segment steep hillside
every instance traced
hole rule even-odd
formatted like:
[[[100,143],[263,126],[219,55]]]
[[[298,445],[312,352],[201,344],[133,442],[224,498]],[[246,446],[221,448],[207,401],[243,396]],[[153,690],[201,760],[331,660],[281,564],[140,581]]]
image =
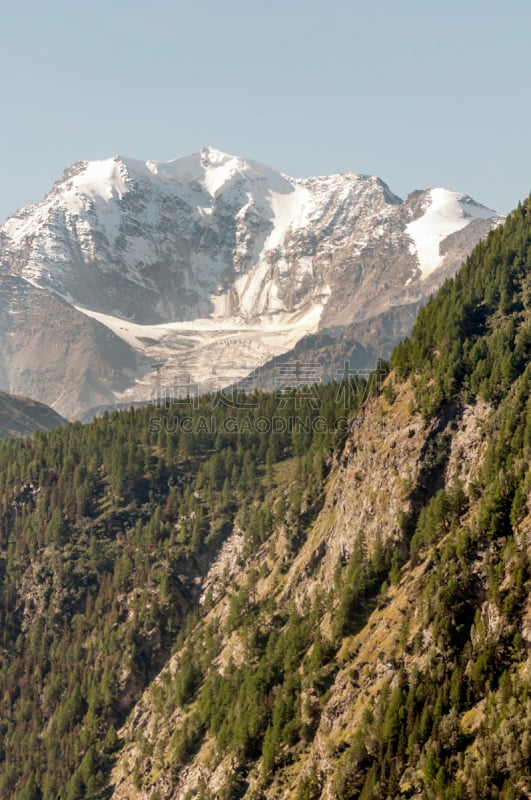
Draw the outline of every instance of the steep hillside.
[[[362,409],[328,479],[320,513],[294,551],[289,521],[277,527],[251,555],[242,548],[241,535],[233,534],[228,557],[222,558],[206,583],[216,588],[205,597],[203,616],[141,700],[121,733],[125,746],[112,773],[112,797],[231,798],[378,798],[413,796],[444,798],[524,797],[531,795],[530,748],[531,607],[529,595],[531,527],[531,374],[530,215],[528,203],[478,249],[455,281],[450,282],[422,315],[412,337],[395,355],[396,372],[387,381],[383,394]],[[193,665],[194,682],[182,693],[182,674]],[[471,314],[482,308],[482,326]],[[453,319],[469,327],[454,329]]]
[[[36,287],[16,276],[0,274],[0,387],[12,393],[31,396],[51,407],[59,414],[71,419],[76,417],[80,409],[114,403],[117,395],[128,387],[135,377],[145,371],[146,366],[131,347],[106,327],[78,311],[55,294]]]
[[[0,438],[9,437],[18,437],[30,434],[37,430],[46,431],[66,424],[66,420],[63,419],[51,409],[30,399],[8,394],[0,391]]]
[[[333,800],[418,797],[454,800],[530,797],[531,545],[531,201],[526,202],[477,248],[461,271],[421,313],[412,335],[393,355],[390,373],[382,386],[383,364],[368,386],[358,380],[283,393],[218,394],[151,409],[139,409],[36,436],[33,442],[0,444],[0,607],[3,642],[0,654],[0,795],[18,800],[95,798],[171,800]]]
[[[138,697],[168,659],[177,634],[186,629],[198,607],[208,569],[236,525],[246,520],[248,546],[262,538],[275,517],[299,518],[303,493],[308,507],[297,526],[317,513],[314,507],[327,469],[327,458],[342,434],[342,425],[335,426],[335,386],[321,387],[299,424],[299,398],[287,396],[278,401],[273,395],[237,396],[239,405],[233,408],[225,396],[206,396],[192,409],[189,404],[135,410],[102,418],[87,426],[71,425],[21,443],[10,439],[0,442],[0,619],[2,634],[0,659],[0,797],[69,798],[99,796],[118,744],[116,729],[122,725]],[[363,400],[363,386],[351,394],[349,407],[354,408]],[[274,419],[276,433],[273,438],[263,424]],[[294,484],[291,470],[296,460],[300,473]],[[305,485],[310,478],[313,488],[308,495]]]
[[[53,299],[55,324],[68,333],[86,315],[82,341],[95,357],[92,369],[81,363],[79,383],[89,382],[91,391],[68,395],[68,413],[62,397],[53,408],[78,417],[96,405],[150,400],[162,364],[170,382],[182,382],[185,377],[205,391],[232,384],[272,358],[288,352],[302,337],[325,329],[337,336],[343,327],[392,312],[398,306],[418,306],[449,274],[453,274],[477,241],[502,220],[500,216],[463,194],[445,189],[419,190],[402,202],[379,178],[351,173],[303,179],[288,178],[263,165],[206,147],[192,155],[169,162],[142,162],[120,157],[93,162],[80,162],[67,169],[41,203],[21,209],[0,228],[0,281],[17,278],[33,298],[38,288]],[[34,394],[33,387],[13,386],[13,381],[29,381],[33,373],[22,340],[29,326],[40,336],[47,333],[39,316],[22,319],[11,313],[6,322],[0,321],[0,338],[5,337],[4,369],[0,370],[0,387]],[[63,360],[65,372],[58,382],[70,387],[76,347]],[[57,381],[41,375],[42,399],[48,402]],[[118,368],[117,339],[127,359],[125,370]],[[107,352],[100,344],[102,325],[110,338]],[[411,330],[411,326],[396,332],[392,345]],[[378,342],[367,335],[369,347],[377,351]]]

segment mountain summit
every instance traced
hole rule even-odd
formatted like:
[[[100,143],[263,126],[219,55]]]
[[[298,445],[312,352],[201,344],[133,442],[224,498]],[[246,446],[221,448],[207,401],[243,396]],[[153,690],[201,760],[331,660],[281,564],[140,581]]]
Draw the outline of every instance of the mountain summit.
[[[20,210],[0,228],[0,282],[8,274],[55,295],[112,331],[136,356],[174,369],[184,367],[203,388],[211,388],[211,364],[219,358],[219,344],[231,348],[231,361],[244,373],[289,350],[306,334],[365,321],[399,306],[423,301],[458,266],[474,244],[500,220],[500,216],[463,194],[442,189],[414,192],[403,202],[379,178],[351,173],[303,179],[290,178],[256,162],[225,154],[213,148],[203,148],[194,154],[168,162],[139,161],[119,156],[94,162],[78,162],[66,170],[42,202]],[[152,379],[139,380],[140,368],[124,396],[116,388],[127,383],[118,374],[100,393],[102,399],[147,399]],[[64,413],[79,413],[90,405],[70,396],[56,407]],[[24,386],[11,387],[12,375],[4,385],[22,392]],[[44,386],[42,400],[54,401]],[[237,377],[237,372],[226,376],[226,384]]]

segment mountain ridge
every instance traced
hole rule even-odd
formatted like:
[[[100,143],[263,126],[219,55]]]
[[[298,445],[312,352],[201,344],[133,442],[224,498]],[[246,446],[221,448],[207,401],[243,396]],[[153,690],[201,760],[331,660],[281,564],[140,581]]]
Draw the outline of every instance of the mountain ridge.
[[[6,393],[0,390],[0,438],[11,437],[20,437],[32,434],[36,431],[46,431],[66,424],[66,421],[50,408],[41,403],[32,400],[28,398]]]

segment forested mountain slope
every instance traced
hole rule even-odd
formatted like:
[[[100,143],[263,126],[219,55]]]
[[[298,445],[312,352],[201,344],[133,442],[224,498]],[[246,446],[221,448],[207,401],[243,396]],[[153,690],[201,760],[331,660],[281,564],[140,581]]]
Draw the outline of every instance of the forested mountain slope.
[[[1,650],[0,683],[0,795],[16,800],[102,798],[297,800],[420,797],[450,800],[531,797],[530,605],[531,475],[531,205],[528,200],[478,246],[462,269],[421,312],[411,338],[395,351],[386,382],[334,384],[284,395],[209,396],[187,406],[135,410],[0,446]]]

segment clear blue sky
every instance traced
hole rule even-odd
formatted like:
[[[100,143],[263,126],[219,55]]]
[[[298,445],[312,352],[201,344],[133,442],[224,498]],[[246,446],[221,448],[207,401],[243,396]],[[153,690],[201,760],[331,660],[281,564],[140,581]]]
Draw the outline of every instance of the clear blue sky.
[[[414,189],[441,186],[464,191],[497,210],[508,211],[531,190],[531,1],[449,0],[365,0],[205,0],[193,3],[180,0],[94,0],[85,3],[31,0],[4,4],[0,26],[0,60],[2,69],[0,145],[0,221],[23,204],[40,200],[68,163],[120,154],[143,159],[172,159],[208,144],[234,154],[253,158],[296,177],[348,171],[380,175],[401,197]]]

